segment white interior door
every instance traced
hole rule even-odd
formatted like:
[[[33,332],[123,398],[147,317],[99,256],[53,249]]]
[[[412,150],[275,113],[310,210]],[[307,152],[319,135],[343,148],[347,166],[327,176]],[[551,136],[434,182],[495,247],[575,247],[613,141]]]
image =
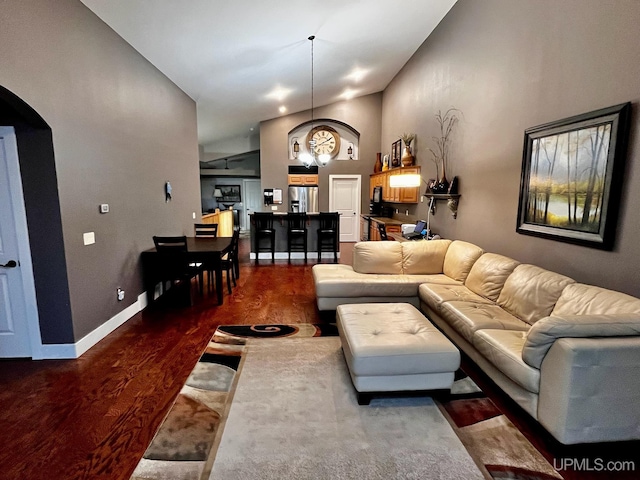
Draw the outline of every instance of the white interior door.
[[[32,357],[31,340],[29,336],[29,315],[35,315],[37,325],[37,311],[35,303],[35,294],[26,227],[26,221],[19,169],[18,156],[15,134],[13,128],[0,127],[0,358]]]
[[[241,225],[241,230],[250,230],[250,219],[249,214],[262,209],[263,198],[261,190],[261,181],[258,179],[244,179],[243,181],[244,197],[243,195],[244,213]]]
[[[360,226],[361,182],[361,175],[329,175],[329,208],[331,212],[340,212],[340,242],[355,242],[359,240],[360,236],[359,230]]]

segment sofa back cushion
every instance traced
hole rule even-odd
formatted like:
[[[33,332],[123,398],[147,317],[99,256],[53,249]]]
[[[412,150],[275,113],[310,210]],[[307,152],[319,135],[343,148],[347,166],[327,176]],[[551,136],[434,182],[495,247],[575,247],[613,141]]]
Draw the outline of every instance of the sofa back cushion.
[[[571,283],[575,283],[573,279],[541,268],[533,265],[521,264],[515,268],[513,272],[507,279],[498,299],[497,303],[511,314],[532,325],[538,320],[550,315],[557,301],[565,287]]]
[[[475,293],[495,302],[498,298],[502,290],[507,279],[519,264],[516,260],[500,255],[492,253],[485,253],[475,262],[465,282],[465,286]]]
[[[640,299],[618,292],[594,286],[578,283],[574,283],[565,287],[551,314],[556,316],[569,315],[594,315],[613,314],[640,313]]]
[[[375,242],[359,242],[355,244],[353,252],[353,260],[352,265],[355,272],[366,274],[402,274],[402,248],[400,242],[392,241],[379,241]]]
[[[401,242],[402,250],[402,266],[404,274],[415,274],[420,275],[443,274],[443,269],[444,261],[447,250],[451,244],[451,240],[443,240]]]
[[[472,267],[478,258],[484,253],[481,248],[473,244],[466,242],[457,240],[452,242],[446,253],[443,268],[443,273],[453,279],[461,282],[465,281]]]

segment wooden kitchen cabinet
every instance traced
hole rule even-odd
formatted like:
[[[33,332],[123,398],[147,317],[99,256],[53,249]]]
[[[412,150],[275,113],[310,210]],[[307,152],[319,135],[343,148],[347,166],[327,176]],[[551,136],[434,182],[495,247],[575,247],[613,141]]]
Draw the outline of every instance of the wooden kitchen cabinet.
[[[416,166],[414,167],[406,167],[398,168],[370,175],[370,198],[373,199],[373,189],[377,186],[382,186],[382,197],[383,201],[391,203],[419,203],[420,195],[420,187],[390,188],[390,179],[391,175],[420,174],[420,167]]]
[[[318,174],[288,174],[288,185],[318,185],[318,178],[319,178]]]
[[[377,220],[372,217],[370,224],[369,241],[381,241],[380,234],[378,228],[378,224],[384,224],[387,234],[394,233],[401,234],[401,225],[397,224],[391,224],[387,223],[383,220]]]

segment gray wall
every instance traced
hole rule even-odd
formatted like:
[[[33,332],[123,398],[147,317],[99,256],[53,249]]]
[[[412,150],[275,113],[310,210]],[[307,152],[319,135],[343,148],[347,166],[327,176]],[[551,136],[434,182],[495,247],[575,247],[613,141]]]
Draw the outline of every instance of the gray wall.
[[[19,97],[41,115],[51,128],[57,178],[74,338],[78,340],[135,301],[142,290],[139,255],[142,250],[152,247],[152,235],[188,233],[192,231],[192,212],[200,213],[200,203],[195,103],[77,0],[33,1],[7,0],[3,4],[0,38],[0,84]],[[44,343],[58,343],[59,339],[45,333],[55,331],[62,318],[41,318]],[[164,200],[164,183],[168,180],[173,184],[174,200],[168,204]],[[97,244],[83,247],[82,233],[95,231]],[[110,203],[111,213],[101,216],[97,210],[100,203]],[[124,302],[116,302],[116,287],[125,289],[127,296]]]
[[[443,204],[432,221],[432,229],[446,237],[474,242],[488,251],[500,253],[569,275],[579,281],[594,284],[640,296],[640,243],[637,236],[640,231],[640,175],[638,157],[640,140],[637,110],[640,93],[640,3],[634,0],[603,1],[599,0],[481,0],[460,0],[386,89],[383,96],[382,145],[387,148],[399,132],[410,131],[418,133],[415,153],[425,179],[436,175],[428,151],[431,137],[436,134],[435,112],[454,106],[463,112],[464,118],[455,137],[451,166],[447,176],[459,175],[461,199],[458,220],[453,220]],[[622,196],[615,249],[609,252],[521,235],[515,233],[524,130],[530,127],[620,103],[633,101],[632,125],[625,179]],[[425,203],[412,207],[413,214],[426,217]]]
[[[331,161],[327,167],[319,169],[320,211],[327,211],[329,207],[329,175],[344,174],[362,174],[362,188],[363,192],[362,211],[368,211],[368,199],[369,175],[373,172],[376,155],[379,151],[382,99],[382,94],[378,93],[346,101],[335,103],[324,107],[314,108],[314,118],[327,118],[344,122],[360,132],[359,146],[361,158],[357,161]],[[287,189],[288,181],[288,165],[301,165],[301,162],[288,159],[288,132],[300,124],[310,120],[310,111],[304,111],[260,123],[261,172],[262,188],[283,188],[283,205],[278,209],[286,211],[288,207]]]

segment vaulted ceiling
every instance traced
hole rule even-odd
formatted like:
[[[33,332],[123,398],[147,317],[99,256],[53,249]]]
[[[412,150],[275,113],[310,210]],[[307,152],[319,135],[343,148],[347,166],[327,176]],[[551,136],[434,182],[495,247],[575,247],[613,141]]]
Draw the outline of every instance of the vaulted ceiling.
[[[194,100],[197,106],[199,144],[205,145],[235,137],[252,135],[260,121],[311,108],[311,43],[307,38],[314,34],[314,106],[382,91],[448,12],[456,0],[325,0],[316,2],[299,0],[188,0],[80,0]]]

